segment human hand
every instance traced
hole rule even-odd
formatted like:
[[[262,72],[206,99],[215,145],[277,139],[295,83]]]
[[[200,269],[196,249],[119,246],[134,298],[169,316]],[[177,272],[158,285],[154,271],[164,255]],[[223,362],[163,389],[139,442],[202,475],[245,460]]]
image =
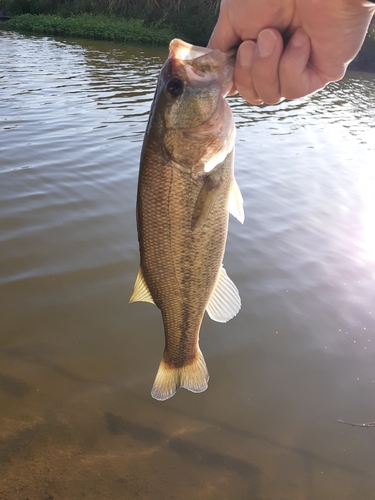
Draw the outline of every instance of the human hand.
[[[284,98],[295,99],[312,93],[322,88],[328,83],[342,78],[350,61],[355,57],[361,47],[375,9],[375,5],[365,0],[222,0],[219,18],[209,42],[209,47],[227,51],[234,47],[238,47],[234,75],[234,86],[232,93],[237,90],[251,104],[276,103]]]

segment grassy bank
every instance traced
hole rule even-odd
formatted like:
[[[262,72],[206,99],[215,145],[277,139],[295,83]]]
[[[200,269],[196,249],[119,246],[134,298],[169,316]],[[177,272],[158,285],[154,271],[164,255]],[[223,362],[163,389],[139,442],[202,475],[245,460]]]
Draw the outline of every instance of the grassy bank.
[[[84,14],[71,16],[66,18],[58,15],[41,15],[23,14],[25,15],[15,16],[4,24],[7,29],[24,32],[40,34],[79,37],[101,40],[106,40],[136,44],[166,44],[177,35],[171,27],[153,25],[146,26],[144,21],[140,19],[125,19],[100,15]]]
[[[0,8],[12,14],[13,19],[1,26],[14,30],[31,32],[41,34],[75,36],[108,40],[124,41],[130,43],[141,43],[164,44],[172,38],[178,36],[196,44],[205,45],[209,38],[217,18],[219,0],[61,0],[0,0]]]

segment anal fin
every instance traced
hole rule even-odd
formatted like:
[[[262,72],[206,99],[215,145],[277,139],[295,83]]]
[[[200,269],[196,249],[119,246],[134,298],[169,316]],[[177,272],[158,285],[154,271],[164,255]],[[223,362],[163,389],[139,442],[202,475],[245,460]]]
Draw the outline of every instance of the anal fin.
[[[206,310],[212,320],[219,322],[224,323],[235,317],[241,307],[241,299],[237,288],[230,278],[228,276],[224,268],[221,266],[214,290],[207,306]]]
[[[129,302],[129,303],[140,301],[155,304],[144,278],[141,267],[139,267],[138,273],[136,279],[133,292]]]

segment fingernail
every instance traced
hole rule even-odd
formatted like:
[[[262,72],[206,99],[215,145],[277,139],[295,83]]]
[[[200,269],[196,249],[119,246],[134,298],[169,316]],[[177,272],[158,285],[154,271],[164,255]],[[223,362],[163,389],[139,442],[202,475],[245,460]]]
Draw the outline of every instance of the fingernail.
[[[290,41],[290,43],[293,47],[298,48],[302,47],[308,40],[308,36],[304,30],[302,29],[298,29],[293,35]]]
[[[272,30],[268,29],[264,29],[266,30],[261,31],[258,37],[257,42],[257,50],[260,57],[268,57],[272,54],[275,49],[276,43],[276,37]]]
[[[254,53],[255,43],[249,40],[244,42],[239,46],[237,55],[240,65],[245,68],[250,68],[252,65],[253,55]]]

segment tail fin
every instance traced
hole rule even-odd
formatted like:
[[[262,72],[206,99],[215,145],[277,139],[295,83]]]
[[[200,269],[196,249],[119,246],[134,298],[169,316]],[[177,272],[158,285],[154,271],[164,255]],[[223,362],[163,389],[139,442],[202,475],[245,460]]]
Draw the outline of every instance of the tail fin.
[[[157,373],[151,393],[152,397],[158,400],[163,401],[172,397],[177,391],[181,387],[193,392],[197,393],[205,391],[208,386],[209,375],[203,355],[198,347],[197,355],[194,361],[187,365],[179,368],[175,368],[171,367],[162,359]]]

